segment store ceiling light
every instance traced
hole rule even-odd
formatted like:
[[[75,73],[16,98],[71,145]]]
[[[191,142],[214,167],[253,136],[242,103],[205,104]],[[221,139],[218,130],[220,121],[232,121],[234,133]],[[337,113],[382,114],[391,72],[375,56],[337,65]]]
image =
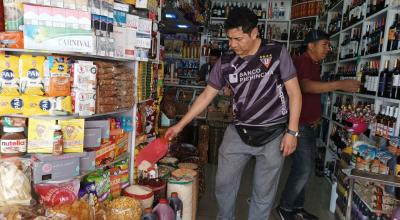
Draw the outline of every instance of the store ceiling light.
[[[167,13],[166,12],[165,17],[171,19],[176,19],[176,17],[177,19],[176,14],[171,13]]]
[[[185,29],[190,27],[188,25],[178,24],[177,23],[177,27],[180,28],[185,28]]]

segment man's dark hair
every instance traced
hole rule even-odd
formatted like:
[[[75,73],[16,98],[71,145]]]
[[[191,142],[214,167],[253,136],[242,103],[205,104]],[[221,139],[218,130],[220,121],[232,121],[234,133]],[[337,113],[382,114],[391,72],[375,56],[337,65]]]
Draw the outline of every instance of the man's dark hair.
[[[221,51],[219,49],[215,48],[213,48],[212,50],[211,48],[209,55],[212,56],[220,57],[221,55]]]
[[[258,19],[254,12],[249,9],[246,7],[240,7],[230,11],[229,15],[224,25],[225,27],[225,31],[227,31],[234,28],[238,28],[241,27],[243,32],[249,34],[256,26],[257,28]]]

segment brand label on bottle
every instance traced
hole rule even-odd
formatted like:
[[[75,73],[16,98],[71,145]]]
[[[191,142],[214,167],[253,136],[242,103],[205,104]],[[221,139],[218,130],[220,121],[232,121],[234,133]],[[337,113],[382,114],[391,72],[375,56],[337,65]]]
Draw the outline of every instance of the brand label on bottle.
[[[389,32],[388,36],[388,40],[395,40],[396,29],[390,29]]]
[[[61,154],[63,151],[63,138],[62,134],[54,134],[53,139],[53,153],[57,154]]]
[[[17,140],[0,140],[0,152],[3,154],[10,154],[25,153],[27,149],[26,148],[26,139],[19,139]]]
[[[181,210],[177,210],[176,213],[176,220],[182,220],[182,211]]]

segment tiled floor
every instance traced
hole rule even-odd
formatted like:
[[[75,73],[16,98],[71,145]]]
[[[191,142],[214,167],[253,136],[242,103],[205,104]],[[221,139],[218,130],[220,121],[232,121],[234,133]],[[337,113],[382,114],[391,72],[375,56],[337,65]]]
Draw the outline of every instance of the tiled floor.
[[[332,213],[329,212],[329,205],[331,186],[324,178],[317,177],[313,177],[310,182],[306,197],[306,201],[305,208],[309,211],[318,216],[320,220],[331,220],[335,219]],[[216,165],[209,164],[206,169],[206,174],[207,190],[204,196],[200,199],[198,209],[197,220],[212,220],[216,219],[217,209],[217,205],[214,193],[215,176],[216,170]],[[248,205],[247,200],[250,196],[251,192],[254,161],[251,161],[246,167],[242,177],[241,185],[236,204],[236,220],[246,220],[248,213]],[[288,171],[290,167],[290,160],[288,159],[285,163],[283,173],[279,185],[278,196],[275,200],[276,205],[280,198],[280,194],[283,189],[283,185],[286,181],[288,175]],[[279,218],[274,216],[274,211],[269,220],[278,220]]]

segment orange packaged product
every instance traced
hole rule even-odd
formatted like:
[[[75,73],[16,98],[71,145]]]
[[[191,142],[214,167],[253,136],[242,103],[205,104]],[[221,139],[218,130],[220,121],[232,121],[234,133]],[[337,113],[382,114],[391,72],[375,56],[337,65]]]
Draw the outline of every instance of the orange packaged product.
[[[0,47],[10,48],[17,49],[23,49],[24,47],[23,32],[0,32]]]
[[[71,88],[71,82],[70,75],[68,71],[67,58],[65,57],[57,57],[49,56],[48,59],[50,74],[49,83],[48,88],[47,95],[51,97],[65,96],[69,96],[71,93],[70,86]]]

